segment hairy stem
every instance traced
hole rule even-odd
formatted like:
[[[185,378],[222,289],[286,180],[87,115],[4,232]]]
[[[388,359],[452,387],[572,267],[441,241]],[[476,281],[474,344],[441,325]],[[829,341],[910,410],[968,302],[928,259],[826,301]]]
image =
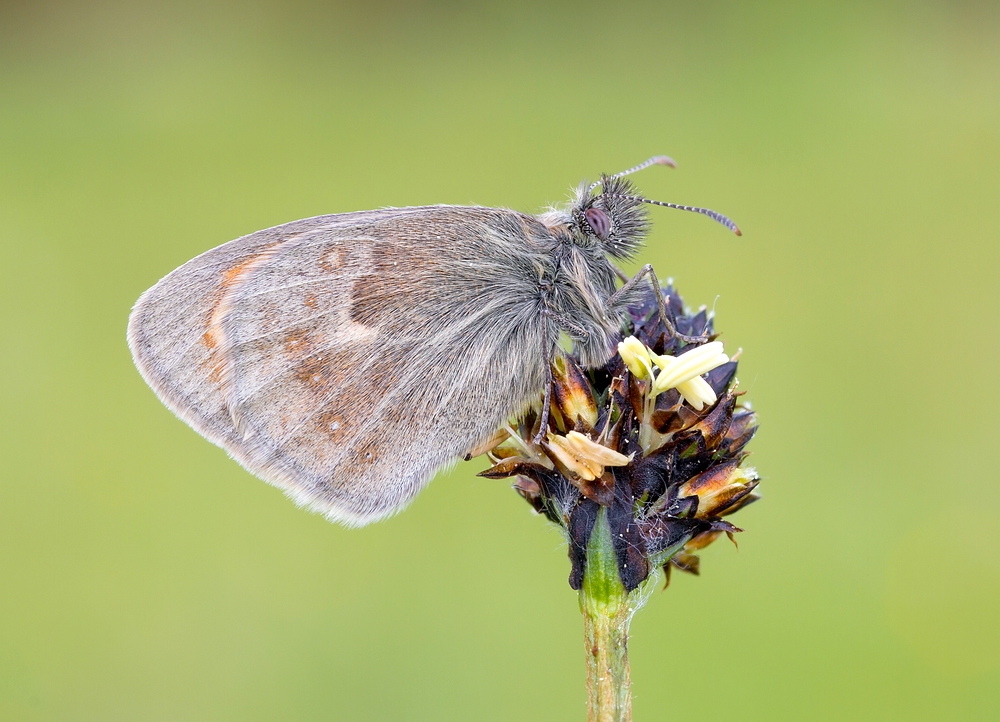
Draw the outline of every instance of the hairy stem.
[[[583,614],[587,668],[588,718],[589,722],[625,722],[632,720],[630,678],[627,648],[629,623],[635,610],[646,597],[640,590],[627,594],[620,580],[606,510],[601,508],[588,544],[586,565],[583,585],[580,591],[580,605]]]

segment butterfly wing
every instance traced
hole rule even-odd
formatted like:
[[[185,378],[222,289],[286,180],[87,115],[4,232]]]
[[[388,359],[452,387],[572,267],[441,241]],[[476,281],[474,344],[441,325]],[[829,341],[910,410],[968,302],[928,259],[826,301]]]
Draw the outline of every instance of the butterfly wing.
[[[325,216],[287,224],[246,236],[207,252],[168,275],[138,300],[129,323],[129,343],[139,370],[164,403],[200,433],[221,446],[249,470],[332,519],[360,526],[404,507],[441,466],[481,444],[511,414],[521,410],[542,387],[551,333],[539,310],[539,280],[552,263],[554,240],[537,220],[508,210],[436,206]]]

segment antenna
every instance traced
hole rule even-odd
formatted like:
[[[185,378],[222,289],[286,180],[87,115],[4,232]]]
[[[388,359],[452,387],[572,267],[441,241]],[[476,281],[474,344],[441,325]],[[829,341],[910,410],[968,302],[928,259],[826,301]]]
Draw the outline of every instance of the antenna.
[[[655,156],[640,164],[611,176],[607,179],[619,178],[639,171],[654,165],[665,165],[674,168],[678,167],[676,163],[671,157],[660,155],[662,156]],[[602,185],[600,180],[591,184],[588,189],[588,194],[594,190],[598,185]]]
[[[642,197],[629,195],[616,195],[612,197],[616,197],[627,199],[643,203],[655,205],[697,213],[704,215],[716,221],[734,232],[737,236],[741,236],[742,234],[738,226],[730,219],[726,216],[722,214],[706,208],[688,206],[648,199]]]

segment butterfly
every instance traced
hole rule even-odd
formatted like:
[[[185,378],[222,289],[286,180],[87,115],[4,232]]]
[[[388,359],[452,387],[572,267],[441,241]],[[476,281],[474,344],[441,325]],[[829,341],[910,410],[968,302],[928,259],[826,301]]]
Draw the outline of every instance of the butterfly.
[[[568,205],[534,215],[498,208],[440,205],[341,213],[295,221],[243,236],[203,253],[167,275],[138,298],[129,319],[127,341],[139,372],[165,405],[200,434],[221,447],[249,471],[286,492],[296,502],[346,525],[360,526],[390,515],[405,507],[441,467],[482,449],[508,419],[542,400],[542,415],[548,413],[552,379],[551,365],[561,334],[568,334],[584,367],[606,363],[620,339],[624,311],[644,281],[652,283],[662,308],[660,285],[650,265],[630,279],[614,263],[635,257],[649,228],[645,206],[651,203],[704,214],[740,234],[738,227],[724,216],[707,209],[653,201],[639,196],[624,176],[653,165],[675,165],[670,158],[658,156],[627,170],[578,187]]]

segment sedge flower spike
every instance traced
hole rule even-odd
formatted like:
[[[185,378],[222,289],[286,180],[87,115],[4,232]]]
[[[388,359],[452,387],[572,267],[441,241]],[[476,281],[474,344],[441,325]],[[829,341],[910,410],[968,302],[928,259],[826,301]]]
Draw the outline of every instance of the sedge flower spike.
[[[481,476],[498,479],[514,477],[514,488],[537,512],[559,527],[567,539],[570,562],[569,586],[578,591],[584,619],[590,720],[631,720],[627,643],[629,623],[635,611],[648,600],[661,568],[669,581],[671,570],[700,573],[699,552],[724,534],[732,539],[740,530],[727,517],[758,499],[756,471],[743,466],[747,446],[757,430],[756,413],[740,402],[735,379],[738,362],[725,354],[722,343],[714,340],[713,320],[704,309],[688,313],[671,285],[664,289],[667,319],[662,319],[653,293],[629,308],[624,337],[604,367],[585,369],[572,351],[558,357],[552,365],[553,385],[545,429],[538,405],[516,419],[483,448],[492,465]]]

